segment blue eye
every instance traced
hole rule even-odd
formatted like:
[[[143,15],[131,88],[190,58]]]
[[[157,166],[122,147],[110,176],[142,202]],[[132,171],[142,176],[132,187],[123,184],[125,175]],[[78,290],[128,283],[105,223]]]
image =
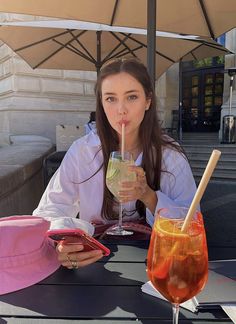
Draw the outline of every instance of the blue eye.
[[[137,99],[138,98],[137,95],[130,95],[128,98],[129,101],[132,101]]]
[[[115,102],[115,97],[110,96],[110,97],[105,98],[105,101],[110,102]]]

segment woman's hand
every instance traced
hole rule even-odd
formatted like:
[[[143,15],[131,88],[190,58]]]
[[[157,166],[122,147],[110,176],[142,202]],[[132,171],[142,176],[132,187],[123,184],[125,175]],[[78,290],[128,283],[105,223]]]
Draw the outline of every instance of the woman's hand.
[[[94,250],[83,252],[84,246],[80,244],[66,244],[62,242],[59,242],[56,248],[56,250],[58,254],[58,259],[61,264],[69,269],[77,269],[86,266],[95,262],[104,256],[101,250]]]
[[[121,186],[122,189],[119,191],[119,197],[118,197],[121,202],[126,203],[130,201],[138,200],[142,201],[151,212],[154,213],[157,202],[157,197],[155,191],[152,190],[147,183],[145,172],[142,167],[133,166],[129,166],[130,171],[135,173],[136,175],[136,180],[134,181],[122,181]]]
[[[146,193],[148,187],[146,179],[145,172],[142,167],[133,166],[129,166],[129,171],[136,174],[136,180],[128,181],[122,181],[121,184],[121,188],[122,188],[119,192],[119,200],[124,203],[131,201],[138,200],[136,199],[142,200],[143,195]]]

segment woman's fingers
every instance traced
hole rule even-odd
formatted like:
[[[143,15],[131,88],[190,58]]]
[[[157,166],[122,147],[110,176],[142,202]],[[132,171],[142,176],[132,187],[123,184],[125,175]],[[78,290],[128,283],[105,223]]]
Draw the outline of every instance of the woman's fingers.
[[[97,261],[103,256],[102,252],[100,251],[98,251],[102,253],[98,253],[93,256],[91,254],[91,256],[87,258],[86,256],[84,257],[81,255],[79,257],[80,260],[76,261],[78,262],[78,267],[80,268],[88,265],[93,263]],[[80,254],[83,254],[87,252],[81,252]],[[94,250],[93,252],[95,252]]]
[[[74,253],[70,253],[69,255],[70,259],[76,260],[77,261],[82,262],[86,260],[93,259],[98,257],[99,258],[103,256],[103,254],[101,250],[92,250],[90,251]]]
[[[118,192],[119,196],[119,200],[124,203],[134,200],[141,199],[145,193],[147,189],[147,184],[145,172],[141,167],[134,166],[130,166],[129,169],[136,174],[136,180],[134,181],[122,181],[121,184],[121,190]]]
[[[97,261],[98,260],[103,257],[103,254],[101,250],[99,250],[83,251],[84,247],[82,244],[67,244],[59,243],[57,247],[58,257],[59,262],[64,266],[70,269],[77,269],[90,264]]]
[[[81,251],[85,248],[84,247],[82,244],[67,244],[63,242],[59,242],[56,249],[58,251],[56,252],[63,253],[69,253]]]
[[[145,177],[145,172],[143,168],[141,167],[133,166],[129,166],[129,169],[130,171],[135,173],[136,175],[137,180],[141,178]]]

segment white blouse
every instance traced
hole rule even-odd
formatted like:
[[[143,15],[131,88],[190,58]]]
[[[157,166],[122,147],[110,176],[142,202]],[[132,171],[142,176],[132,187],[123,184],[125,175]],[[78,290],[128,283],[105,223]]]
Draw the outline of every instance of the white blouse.
[[[52,220],[59,217],[76,217],[79,212],[79,219],[89,222],[115,223],[112,221],[104,220],[101,216],[101,211],[103,199],[103,167],[98,171],[103,162],[103,157],[98,136],[91,131],[89,134],[75,141],[71,146],[65,156],[60,166],[51,179],[43,195],[37,208],[34,210],[33,215],[41,216]],[[156,193],[158,201],[156,206],[156,210],[160,208],[174,206],[189,206],[194,196],[196,189],[195,182],[188,162],[182,154],[169,148],[164,148],[163,152],[162,165],[163,172],[161,174],[160,189]],[[135,201],[123,205],[127,216],[123,216],[125,221],[133,220],[139,218],[138,212],[133,212],[135,209]],[[154,217],[150,210],[146,209],[146,221],[152,226],[154,221]],[[142,157],[142,152],[135,162],[136,165],[141,165]]]

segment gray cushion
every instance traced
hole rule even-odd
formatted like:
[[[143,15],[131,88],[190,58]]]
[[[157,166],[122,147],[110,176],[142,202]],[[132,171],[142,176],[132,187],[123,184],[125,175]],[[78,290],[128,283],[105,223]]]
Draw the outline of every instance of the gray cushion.
[[[1,147],[12,144],[10,136],[10,133],[6,132],[0,132],[0,147]]]

